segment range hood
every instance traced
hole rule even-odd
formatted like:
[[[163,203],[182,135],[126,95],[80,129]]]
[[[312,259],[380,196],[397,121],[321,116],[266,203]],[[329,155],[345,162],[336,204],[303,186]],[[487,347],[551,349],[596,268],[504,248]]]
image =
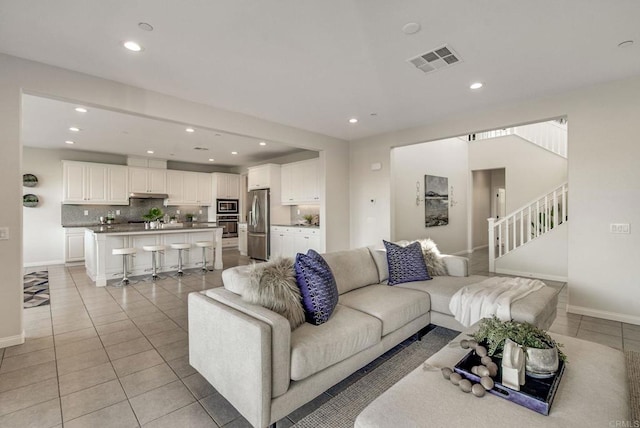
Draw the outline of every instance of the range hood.
[[[137,192],[133,192],[129,194],[129,198],[132,199],[166,199],[168,198],[168,194],[164,193],[147,193]]]

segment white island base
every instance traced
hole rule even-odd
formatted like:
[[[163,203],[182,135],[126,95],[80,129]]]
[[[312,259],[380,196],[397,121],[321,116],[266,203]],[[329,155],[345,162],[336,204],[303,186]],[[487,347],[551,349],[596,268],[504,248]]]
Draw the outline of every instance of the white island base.
[[[134,231],[129,230],[97,231],[86,229],[85,234],[85,265],[87,274],[97,286],[107,286],[107,281],[122,278],[122,255],[112,255],[112,249],[130,247],[135,248],[139,251],[128,262],[130,276],[150,276],[152,264],[151,253],[141,249],[146,245],[164,245],[168,246],[173,243],[190,243],[194,246],[188,251],[182,250],[183,269],[202,268],[202,249],[195,246],[196,241],[212,241],[216,242],[214,250],[207,248],[207,262],[210,267],[215,252],[214,269],[223,269],[222,254],[222,228],[211,228],[197,228],[163,229],[147,230],[143,229]],[[159,257],[158,272],[177,271],[178,259],[178,251],[168,248]]]

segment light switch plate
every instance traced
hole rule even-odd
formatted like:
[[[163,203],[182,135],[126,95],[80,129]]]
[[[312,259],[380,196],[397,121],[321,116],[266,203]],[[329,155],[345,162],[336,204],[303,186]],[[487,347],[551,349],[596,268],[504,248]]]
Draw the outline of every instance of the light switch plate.
[[[0,240],[8,240],[9,238],[9,228],[7,227],[0,227]]]

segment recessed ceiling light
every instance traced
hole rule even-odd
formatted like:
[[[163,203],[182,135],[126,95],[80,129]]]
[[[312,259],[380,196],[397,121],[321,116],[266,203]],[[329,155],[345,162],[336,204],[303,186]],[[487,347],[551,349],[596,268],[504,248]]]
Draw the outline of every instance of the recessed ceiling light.
[[[266,146],[267,144],[267,143],[263,141],[258,144],[261,146]]]
[[[146,153],[149,154],[154,154],[154,151],[152,150],[147,150]]]
[[[470,89],[475,90],[479,89],[483,87],[483,83],[479,82],[475,82],[470,85]]]
[[[69,130],[73,132],[79,132],[80,130],[79,128],[75,127],[70,127]]]
[[[414,34],[420,31],[421,27],[420,24],[413,22],[405,24],[402,28],[402,30],[405,34],[410,35]]]
[[[356,118],[351,118],[350,120],[349,118],[349,123],[354,124],[358,122],[358,119]]]
[[[232,155],[236,155],[239,153],[235,151],[232,151],[231,153]]]
[[[75,110],[76,112],[85,113],[88,111],[86,108],[82,107],[76,107]]]
[[[634,43],[634,41],[632,40],[627,40],[618,44],[619,49],[620,48],[624,48],[631,47]]]
[[[139,52],[142,50],[142,46],[139,44],[133,41],[127,41],[123,43],[123,46],[127,49],[134,52]]]
[[[210,161],[208,162],[212,162],[215,160],[212,158],[207,159]]]
[[[65,143],[71,145],[75,144],[75,142],[70,140],[66,140]]]
[[[140,22],[138,25],[139,28],[145,31],[153,31],[153,26],[148,23],[144,22]]]
[[[195,129],[193,128],[189,128],[191,127],[185,129],[185,131],[189,133],[194,133],[195,131]]]

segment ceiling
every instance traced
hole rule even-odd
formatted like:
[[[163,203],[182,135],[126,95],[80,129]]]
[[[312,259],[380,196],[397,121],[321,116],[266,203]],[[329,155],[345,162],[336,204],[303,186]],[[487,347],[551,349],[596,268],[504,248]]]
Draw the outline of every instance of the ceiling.
[[[549,0],[527,1],[500,0],[484,1],[456,0],[339,0],[317,1],[293,0],[238,0],[157,2],[153,0],[0,0],[0,52],[43,62],[347,140],[351,140],[425,124],[453,115],[543,96],[591,84],[640,74],[640,0]],[[452,47],[463,60],[452,67],[425,75],[406,60],[446,44]],[[145,49],[138,54],[122,49],[122,41],[137,40]],[[401,28],[411,21],[420,24],[421,30],[409,36]],[[472,92],[468,86],[475,81],[484,82],[484,88]],[[141,21],[153,25],[153,31],[144,31],[137,26]],[[636,40],[632,47],[618,48],[619,42]],[[347,122],[353,116],[360,120],[355,125]]]
[[[299,152],[303,150],[278,143],[190,126],[185,124],[160,120],[113,111],[84,106],[78,104],[23,94],[22,103],[22,144],[26,146],[54,149],[71,149],[125,155],[213,165],[211,167],[247,165]],[[84,107],[88,112],[82,113],[76,111],[76,107]],[[80,128],[77,132],[69,131],[70,127]],[[194,132],[186,132],[187,128],[193,129]],[[72,140],[72,145],[65,143]]]

